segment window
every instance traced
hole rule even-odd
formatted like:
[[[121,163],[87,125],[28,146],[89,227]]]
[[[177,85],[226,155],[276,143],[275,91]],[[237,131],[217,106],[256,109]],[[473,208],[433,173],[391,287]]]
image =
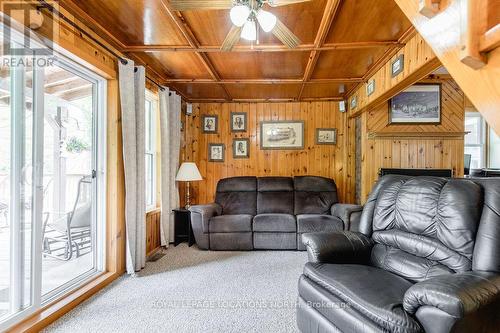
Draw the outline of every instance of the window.
[[[157,96],[147,89],[146,93],[145,116],[146,135],[145,142],[146,146],[145,151],[146,181],[146,202],[147,210],[151,210],[156,208],[156,186],[157,178],[156,155],[156,143],[157,139],[156,132],[158,109],[158,100]]]
[[[104,270],[105,204],[105,156],[105,113],[106,80],[81,66],[76,61],[55,53],[53,65],[40,67],[37,61],[8,66],[2,61],[0,83],[0,254],[0,331],[34,313],[47,303],[57,299],[84,284]],[[23,35],[14,33],[10,36],[12,44],[29,50],[28,45],[36,45],[35,41],[25,39]],[[2,49],[0,55],[5,59],[13,58]]]
[[[500,168],[500,136],[491,128],[489,128],[488,154],[488,167],[491,168]]]
[[[466,112],[465,121],[465,131],[469,133],[465,137],[465,154],[471,154],[471,169],[485,168],[486,164],[486,126],[485,122],[481,116],[480,112]]]

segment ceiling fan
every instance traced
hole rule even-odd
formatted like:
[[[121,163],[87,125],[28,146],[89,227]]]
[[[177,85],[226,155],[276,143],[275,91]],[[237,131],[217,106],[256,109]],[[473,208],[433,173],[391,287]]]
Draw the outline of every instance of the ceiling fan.
[[[290,48],[296,48],[300,43],[299,38],[294,34],[273,14],[263,9],[264,5],[267,4],[271,7],[283,6],[292,4],[313,1],[311,0],[169,0],[173,9],[178,11],[195,10],[203,10],[230,9],[230,16],[233,26],[224,41],[221,48],[224,51],[231,51],[241,37],[252,42],[258,39],[258,23],[264,32],[271,32],[284,44]]]

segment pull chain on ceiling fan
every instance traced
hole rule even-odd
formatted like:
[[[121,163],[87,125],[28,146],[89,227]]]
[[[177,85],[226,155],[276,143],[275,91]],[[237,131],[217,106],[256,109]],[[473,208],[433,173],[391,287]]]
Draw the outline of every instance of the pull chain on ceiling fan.
[[[271,32],[284,44],[290,48],[296,48],[300,43],[299,38],[294,34],[273,14],[263,9],[264,4],[275,7],[311,1],[313,0],[169,0],[173,9],[178,11],[195,10],[207,10],[230,9],[230,18],[233,26],[226,37],[221,48],[224,51],[231,51],[241,37],[242,38],[254,42],[257,38],[257,22],[264,32]]]

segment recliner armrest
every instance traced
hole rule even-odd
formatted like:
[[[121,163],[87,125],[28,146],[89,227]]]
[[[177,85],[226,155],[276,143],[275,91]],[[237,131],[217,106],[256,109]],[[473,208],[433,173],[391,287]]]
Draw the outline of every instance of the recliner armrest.
[[[210,204],[200,205],[191,206],[189,209],[191,213],[192,217],[192,222],[193,224],[197,223],[201,223],[201,230],[205,233],[209,232],[208,226],[209,220],[212,217],[217,216],[222,214],[222,207],[214,202]],[[194,225],[193,228],[194,230]]]
[[[414,315],[421,306],[430,306],[435,307],[443,311],[456,318],[462,318],[481,309],[492,303],[500,301],[500,274],[491,272],[479,271],[471,271],[467,272],[440,276],[417,283],[408,289],[405,294],[403,304],[405,310]]]
[[[344,225],[344,230],[353,231],[359,231],[359,223],[363,206],[352,204],[342,204],[338,203],[331,206],[331,215],[337,217],[343,221]]]
[[[323,233],[307,233],[302,235],[303,242],[307,249],[309,261],[315,263],[327,263],[344,264],[348,263],[355,264],[365,264],[369,262],[373,241],[363,234],[355,232],[343,231],[345,232]]]

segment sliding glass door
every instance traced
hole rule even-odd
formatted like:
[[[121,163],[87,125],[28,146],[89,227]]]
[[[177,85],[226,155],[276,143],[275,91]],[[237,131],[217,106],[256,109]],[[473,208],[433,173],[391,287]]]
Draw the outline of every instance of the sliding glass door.
[[[104,111],[105,81],[75,62],[61,55],[54,56],[41,67],[33,57],[22,55],[23,62],[12,62],[13,56],[1,53],[0,90],[0,331],[89,280],[104,270],[105,194],[105,134]]]

